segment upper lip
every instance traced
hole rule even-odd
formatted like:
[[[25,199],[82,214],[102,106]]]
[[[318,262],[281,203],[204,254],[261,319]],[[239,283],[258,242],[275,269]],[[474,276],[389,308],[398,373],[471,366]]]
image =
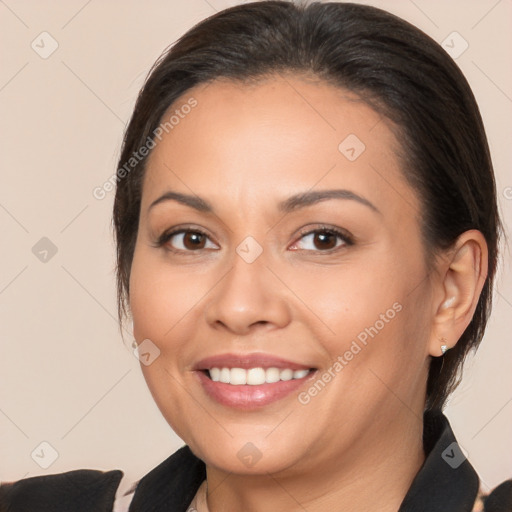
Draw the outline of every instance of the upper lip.
[[[303,364],[285,359],[269,354],[262,353],[242,354],[233,354],[227,353],[208,357],[201,360],[194,365],[194,370],[207,370],[214,367],[221,368],[225,367],[230,368],[238,368],[247,369],[260,367],[264,368],[277,367],[275,368],[298,370],[307,369],[311,369],[312,365]]]

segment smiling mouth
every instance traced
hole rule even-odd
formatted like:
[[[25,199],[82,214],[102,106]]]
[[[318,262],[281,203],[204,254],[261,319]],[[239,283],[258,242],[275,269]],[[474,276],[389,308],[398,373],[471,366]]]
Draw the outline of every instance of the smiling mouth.
[[[209,369],[203,370],[206,376],[210,378],[213,382],[218,382],[235,386],[249,385],[250,386],[257,386],[265,384],[271,384],[283,381],[299,380],[305,378],[315,371],[315,368],[295,370],[288,368],[267,367],[269,368],[257,367],[247,369],[236,367],[231,368],[225,367],[213,367]]]

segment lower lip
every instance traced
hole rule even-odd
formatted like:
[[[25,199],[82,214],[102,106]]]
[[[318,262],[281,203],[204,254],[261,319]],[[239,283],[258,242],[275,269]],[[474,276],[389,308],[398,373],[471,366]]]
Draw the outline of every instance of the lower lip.
[[[315,372],[311,372],[303,378],[264,384],[260,385],[232,385],[224,383],[212,381],[203,371],[196,371],[205,392],[212,398],[219,403],[226,406],[245,410],[256,409],[267,405],[277,401],[291,394],[299,389],[306,381],[310,379]]]

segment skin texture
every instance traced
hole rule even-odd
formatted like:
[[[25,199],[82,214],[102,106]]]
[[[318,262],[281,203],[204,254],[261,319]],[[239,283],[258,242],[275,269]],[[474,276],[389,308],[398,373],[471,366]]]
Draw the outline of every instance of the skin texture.
[[[422,444],[422,418],[429,359],[440,356],[441,337],[452,347],[471,319],[486,273],[486,247],[480,232],[464,233],[451,249],[434,260],[432,269],[427,265],[419,220],[422,208],[416,192],[405,181],[395,152],[399,145],[388,123],[353,94],[314,79],[294,75],[273,77],[248,85],[221,80],[189,90],[169,110],[174,110],[193,96],[198,105],[160,141],[150,156],[144,181],[140,221],[130,281],[130,303],[136,341],[148,339],[160,349],[160,355],[150,366],[140,365],[151,392],[166,421],[207,465],[209,510],[285,511],[304,510],[396,511],[424,459]],[[193,368],[200,359],[222,353],[247,354],[264,352],[318,369],[299,391],[305,392],[345,354],[357,336],[383,317],[389,319],[347,364],[305,405],[295,393],[259,409],[244,411],[215,403],[204,391]],[[348,190],[372,203],[374,209],[353,199],[328,199],[284,213],[277,205],[295,194],[335,189]],[[180,234],[158,247],[158,238],[172,227],[199,229],[207,235],[203,249],[187,249]],[[169,190],[202,198],[212,206],[213,212],[203,212],[173,200],[163,201],[149,210],[150,204]],[[352,245],[331,235],[335,247],[327,251],[310,232],[326,226],[351,233]],[[264,251],[253,263],[247,263],[235,250],[248,235],[254,238]],[[351,133],[365,144],[365,150],[352,162],[337,147]],[[250,442],[262,457],[250,468],[236,454]],[[391,320],[386,313],[394,304],[397,311]]]

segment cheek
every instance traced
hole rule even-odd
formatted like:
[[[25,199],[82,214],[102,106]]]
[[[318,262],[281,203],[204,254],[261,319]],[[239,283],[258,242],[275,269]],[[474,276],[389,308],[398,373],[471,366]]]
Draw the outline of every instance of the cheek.
[[[421,365],[425,352],[425,340],[424,333],[428,333],[428,281],[420,258],[400,258],[400,253],[388,251],[367,260],[355,258],[339,266],[309,268],[308,272],[290,272],[285,281],[293,283],[293,292],[306,307],[302,307],[311,319],[309,325],[314,331],[314,336],[322,340],[323,347],[332,361],[346,353],[354,368],[372,361],[385,371],[401,365],[401,358]]]
[[[297,298],[309,309],[316,319],[315,324],[322,326],[335,337],[347,339],[355,336],[362,331],[378,322],[381,316],[389,310],[389,316],[394,318],[397,306],[394,310],[392,306],[403,298],[403,285],[388,270],[383,270],[385,263],[381,261],[378,265],[371,265],[355,261],[345,261],[342,265],[327,267],[311,267],[305,272],[290,272],[288,277],[283,280],[293,283],[293,291]]]
[[[134,335],[137,340],[146,338],[153,339],[157,342],[168,338],[171,332],[180,321],[199,304],[204,291],[201,284],[204,280],[192,276],[187,272],[169,267],[157,252],[153,253],[143,248],[135,251],[130,278],[130,305],[134,326]]]
[[[186,423],[180,415],[175,414],[175,410],[185,410],[187,406],[183,399],[184,384],[179,373],[176,369],[190,333],[186,331],[187,321],[182,321],[198,299],[191,290],[196,289],[187,284],[183,273],[171,272],[163,266],[161,260],[143,247],[136,247],[130,275],[130,307],[133,319],[134,335],[139,345],[149,339],[158,349],[158,356],[147,365],[140,363],[142,373],[155,402],[168,423],[178,435],[185,435],[187,431]],[[155,349],[151,348],[153,358]]]
[[[134,336],[138,342],[145,338],[154,339],[160,338],[164,329],[162,312],[166,309],[172,312],[171,304],[168,304],[169,298],[162,294],[161,284],[159,282],[157,269],[145,258],[142,251],[136,250],[134,255],[134,259],[132,265],[130,279],[130,309],[132,314],[134,329]]]

